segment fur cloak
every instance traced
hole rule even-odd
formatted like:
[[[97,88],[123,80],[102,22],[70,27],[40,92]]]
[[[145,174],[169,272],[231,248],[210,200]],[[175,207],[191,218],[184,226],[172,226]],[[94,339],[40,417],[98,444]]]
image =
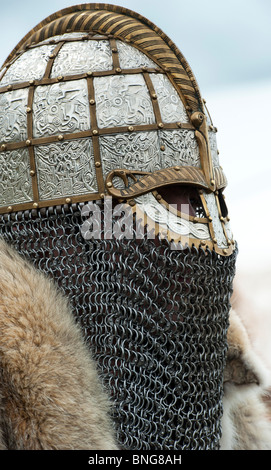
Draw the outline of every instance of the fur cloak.
[[[67,301],[45,275],[36,270],[5,243],[0,240],[0,449],[51,450],[86,450],[117,449],[113,424],[110,419],[110,400],[100,384],[95,364],[76,324]],[[225,377],[224,413],[222,423],[222,433],[221,448],[235,450],[240,449],[271,449],[271,436],[270,423],[267,418],[267,410],[262,399],[267,375],[261,363],[252,351],[246,332],[235,312],[231,311],[228,337],[229,345]]]
[[[99,381],[94,362],[90,356],[90,351],[84,343],[80,330],[75,323],[67,301],[56,289],[50,280],[36,270],[0,239],[0,449],[30,450],[113,449],[117,449],[112,424],[109,418],[109,401]]]

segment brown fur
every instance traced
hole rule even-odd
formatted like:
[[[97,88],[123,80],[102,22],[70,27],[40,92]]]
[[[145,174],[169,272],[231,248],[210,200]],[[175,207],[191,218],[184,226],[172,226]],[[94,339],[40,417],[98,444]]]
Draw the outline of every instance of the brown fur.
[[[253,351],[247,332],[235,311],[231,309],[230,318],[230,325],[228,333],[228,342],[229,346],[226,367],[224,373],[224,413],[222,421],[222,433],[221,446],[222,450],[271,450],[271,425],[268,414],[268,409],[264,400],[269,384],[269,373],[262,362]]]
[[[20,257],[0,239],[0,423],[0,449],[84,449],[117,449],[112,429],[112,424],[108,418],[109,402],[99,382],[95,365],[74,321],[67,302],[48,279]]]

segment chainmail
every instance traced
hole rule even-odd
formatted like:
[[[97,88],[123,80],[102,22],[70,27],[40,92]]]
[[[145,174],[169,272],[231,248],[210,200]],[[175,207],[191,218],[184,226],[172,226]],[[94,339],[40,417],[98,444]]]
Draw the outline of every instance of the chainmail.
[[[147,239],[115,239],[85,240],[79,230],[83,220],[79,205],[63,206],[1,216],[0,223],[0,232],[3,238],[34,263],[37,268],[49,274],[69,298],[76,318],[80,322],[83,332],[97,363],[101,378],[112,400],[112,413],[120,446],[126,450],[152,449],[215,450],[220,448],[223,387],[223,373],[226,357],[226,340],[232,283],[235,270],[236,250],[230,257],[222,257],[213,251],[186,247],[181,250],[172,250],[168,241]]]

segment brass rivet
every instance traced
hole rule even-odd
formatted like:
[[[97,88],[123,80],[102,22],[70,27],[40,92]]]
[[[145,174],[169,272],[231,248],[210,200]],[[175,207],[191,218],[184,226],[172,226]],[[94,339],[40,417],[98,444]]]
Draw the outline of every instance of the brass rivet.
[[[118,49],[116,48],[112,48],[112,52],[115,53],[119,52],[118,51]]]
[[[38,203],[34,202],[36,203],[33,203],[33,207],[36,208],[38,208],[39,204],[38,206]]]
[[[93,135],[97,135],[98,134],[98,130],[96,129],[95,129],[92,131]]]
[[[142,69],[142,71],[147,71],[148,69],[148,67],[147,66],[143,66]]]
[[[54,59],[55,58],[55,54],[50,54],[49,57],[50,59]]]
[[[110,182],[108,182],[107,185],[107,187],[110,187],[108,188],[112,187],[112,183]]]
[[[8,206],[7,209],[8,212],[11,212],[12,210],[12,206]]]
[[[92,106],[93,105],[95,104],[95,100],[94,99],[90,99],[89,102]]]
[[[31,177],[35,176],[35,171],[34,170],[30,170],[30,176],[33,176]]]
[[[100,193],[100,198],[103,199],[104,197],[104,193]]]
[[[226,254],[227,254],[228,250],[227,252],[227,249],[223,249],[223,253]]]
[[[200,243],[201,246],[205,246],[206,244],[206,242],[201,240]]]
[[[211,222],[212,221],[212,217],[210,216],[209,215],[208,220]]]
[[[29,107],[27,107],[26,110],[27,113],[29,113],[33,110]]]
[[[30,80],[29,83],[29,85],[34,85],[35,81],[34,80]]]
[[[66,203],[69,203],[67,204],[71,203],[71,198],[66,198],[65,202],[66,200]]]
[[[61,75],[57,77],[58,82],[59,81],[62,81],[63,79],[63,75],[62,77]]]
[[[93,73],[94,72],[91,71],[87,72],[87,76],[89,76],[89,77],[93,75]]]
[[[12,89],[12,85],[8,85],[7,88],[8,91],[11,91]]]
[[[136,204],[134,200],[130,200],[129,203],[130,206],[134,206]]]
[[[159,128],[163,128],[164,126],[164,124],[163,123],[159,123],[158,126]]]
[[[101,163],[100,162],[96,162],[95,165],[96,167],[100,167],[101,165]]]
[[[211,185],[214,186],[215,184],[215,180],[213,178],[211,181]]]
[[[180,167],[176,166],[175,168],[174,166],[175,171],[180,171]]]
[[[227,221],[230,221],[230,217],[228,215],[226,218]]]
[[[221,215],[220,219],[223,223],[224,221],[224,219]]]
[[[152,99],[156,100],[157,98],[157,97],[156,93],[154,93],[151,95]]]
[[[133,126],[129,126],[128,129],[130,132],[134,131],[134,127]]]
[[[121,68],[116,68],[116,72],[119,73],[121,73]]]
[[[157,200],[161,200],[162,198],[163,197],[159,194],[157,194],[156,197]]]
[[[161,145],[160,148],[161,151],[165,151],[165,146],[163,145]]]
[[[4,151],[5,151],[7,147],[6,144],[2,144],[1,146],[1,150]]]
[[[27,146],[30,146],[31,144],[31,140],[27,139],[25,143],[26,143]]]
[[[58,135],[58,140],[61,141],[65,138],[64,137],[63,135]]]
[[[187,111],[191,111],[192,110],[191,106],[188,105],[185,107]]]
[[[177,125],[180,129],[182,127],[182,123],[181,122],[177,122]]]
[[[217,239],[215,238],[214,237],[213,242],[216,244],[217,243]]]

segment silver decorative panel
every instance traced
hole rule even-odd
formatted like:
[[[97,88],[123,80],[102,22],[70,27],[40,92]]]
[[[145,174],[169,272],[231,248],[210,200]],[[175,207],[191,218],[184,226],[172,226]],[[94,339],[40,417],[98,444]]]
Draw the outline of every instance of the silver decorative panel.
[[[27,139],[27,115],[26,111],[28,98],[28,89],[19,89],[6,93],[0,94],[0,142],[18,142]]]
[[[91,139],[80,139],[48,144],[35,147],[35,152],[40,199],[43,200],[72,195],[77,195],[94,192],[98,190],[97,186],[95,169],[94,164],[93,149]]]
[[[176,90],[169,80],[166,75],[162,74],[151,74],[150,76],[156,92],[160,109],[162,120],[163,122],[168,123],[176,122],[188,123],[189,121],[185,108]]]
[[[72,133],[86,130],[90,128],[90,114],[89,109],[87,83],[85,79],[73,81],[57,83],[46,86],[38,86],[35,91],[33,105],[33,134],[35,138],[66,133]]]
[[[29,157],[29,153],[27,149],[19,149],[10,151],[2,152],[0,154],[0,205],[7,205],[12,204],[16,201],[17,204],[31,201],[33,200],[32,185],[30,173]]]
[[[152,132],[127,133],[100,137],[100,148],[103,170],[105,175],[110,171],[117,168],[121,168],[144,171],[155,171],[160,168],[159,161],[159,154],[157,149],[159,148],[158,136],[156,131],[150,131]],[[115,187],[124,187],[121,180],[116,183],[114,181]]]
[[[167,130],[159,131],[160,140],[160,144],[164,149],[164,151],[161,151],[161,168],[171,167],[176,165],[185,166],[193,166],[200,167],[200,159],[199,148],[196,140],[194,131],[190,130],[182,129],[176,130]]]
[[[208,134],[211,153],[213,164],[214,167],[216,167],[220,166],[218,153],[217,144],[216,133],[212,131],[209,131]]]
[[[128,69],[145,67],[156,68],[157,66],[151,59],[142,52],[137,49],[136,48],[121,41],[117,40],[116,42],[119,55],[120,68],[124,69]]]
[[[53,45],[45,45],[28,50],[18,57],[12,65],[8,69],[6,73],[0,82],[0,86],[2,86],[19,82],[23,82],[31,80],[37,80],[41,79],[44,75],[49,57],[53,50],[55,46]]]
[[[97,120],[99,128],[105,128],[119,126],[153,124],[155,121],[152,105],[148,90],[143,77],[141,74],[100,77],[94,77],[94,83],[96,100]]]
[[[227,247],[227,242],[223,229],[219,216],[218,207],[217,207],[215,195],[212,193],[208,193],[204,191],[204,196],[212,221],[214,231],[218,246],[222,248]]]
[[[168,210],[156,200],[152,193],[148,193],[139,197],[135,198],[136,202],[144,213],[152,220],[162,226],[161,231],[163,226],[167,227],[168,229],[181,236],[197,238],[197,239],[204,240],[210,239],[210,235],[208,227],[206,224],[192,222],[176,215]]]
[[[111,70],[113,67],[112,54],[109,41],[105,40],[92,40],[88,41],[78,41],[65,43],[60,50],[54,62],[51,73],[51,77],[56,77],[60,75],[71,75],[89,72]]]

